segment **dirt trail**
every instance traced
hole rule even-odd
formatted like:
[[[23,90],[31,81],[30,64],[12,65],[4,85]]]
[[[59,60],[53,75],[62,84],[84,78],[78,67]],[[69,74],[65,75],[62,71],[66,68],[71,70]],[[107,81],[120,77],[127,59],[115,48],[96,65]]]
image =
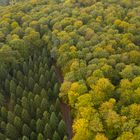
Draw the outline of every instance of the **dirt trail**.
[[[63,117],[63,118],[66,124],[66,127],[68,135],[68,139],[71,140],[73,134],[72,131],[72,120],[70,112],[70,107],[66,104],[61,101],[61,107],[60,105],[61,109],[61,110]],[[55,67],[55,71],[58,79],[60,83],[62,83],[64,79],[63,78],[62,73],[59,67],[57,67],[55,62],[53,62],[53,64]]]
[[[63,117],[64,121],[65,121],[68,135],[69,140],[71,140],[72,136],[72,121],[70,113],[70,109],[67,104],[66,104],[62,102],[61,103],[61,110]]]

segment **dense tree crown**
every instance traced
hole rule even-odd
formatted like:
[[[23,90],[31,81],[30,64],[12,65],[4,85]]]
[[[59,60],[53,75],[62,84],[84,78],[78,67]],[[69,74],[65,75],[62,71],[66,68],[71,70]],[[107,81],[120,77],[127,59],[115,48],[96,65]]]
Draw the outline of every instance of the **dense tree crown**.
[[[67,140],[68,138],[65,129],[65,123],[62,119],[59,106],[60,104],[58,97],[58,92],[60,98],[71,107],[71,112],[73,120],[73,140],[139,140],[140,136],[140,57],[140,0],[30,0],[25,2],[17,2],[8,6],[0,7],[0,139],[7,139],[15,140],[15,138],[26,140],[30,139],[45,140]],[[61,72],[63,76],[63,80],[55,68],[56,66],[61,68]],[[58,78],[62,81],[61,86],[57,79]],[[56,64],[52,64],[52,59],[56,61]]]

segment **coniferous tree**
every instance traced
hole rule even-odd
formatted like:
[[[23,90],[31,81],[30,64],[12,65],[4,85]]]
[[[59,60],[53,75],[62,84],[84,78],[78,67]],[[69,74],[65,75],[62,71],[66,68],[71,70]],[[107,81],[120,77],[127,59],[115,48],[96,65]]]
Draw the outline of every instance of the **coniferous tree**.
[[[54,84],[57,82],[56,77],[56,75],[54,71],[51,78],[51,83]]]
[[[7,72],[5,67],[3,66],[4,67],[0,67],[0,79],[3,80],[6,78]]]
[[[64,136],[63,140],[68,140],[68,137],[66,136]]]
[[[65,129],[66,131],[66,126],[64,121],[62,119],[59,123],[58,128],[58,132],[62,139],[66,133]]]
[[[14,107],[14,113],[19,117],[21,117],[22,111],[22,107],[20,105],[16,104]]]
[[[2,132],[5,133],[6,128],[6,124],[5,121],[1,121],[0,126]]]
[[[45,112],[44,110],[42,119],[44,123],[47,123],[49,121],[50,113],[46,111]]]
[[[25,87],[28,87],[28,79],[26,75],[23,77],[23,83]]]
[[[52,131],[50,125],[48,123],[45,125],[44,134],[45,138],[48,139],[46,138],[51,138],[52,134]]]
[[[19,129],[19,133],[21,131],[23,123],[22,122],[20,117],[16,116],[14,119],[14,125],[17,129],[18,131]]]
[[[22,97],[27,97],[28,96],[28,92],[25,90],[24,90],[22,95],[24,96]]]
[[[35,74],[34,79],[36,83],[39,81],[39,76],[36,71],[38,70],[35,70]]]
[[[45,71],[43,67],[39,66],[39,74],[40,76],[45,74]]]
[[[23,77],[24,77],[21,71],[18,71],[16,76],[17,80],[23,82]]]
[[[5,90],[9,96],[10,87],[10,83],[8,79],[6,79],[5,82]]]
[[[35,140],[37,138],[37,134],[34,132],[32,132],[30,136],[31,140]]]
[[[21,102],[22,107],[28,111],[30,110],[29,107],[29,102],[27,98],[26,97],[22,97]]]
[[[35,82],[34,81],[32,77],[29,77],[28,84],[29,89],[32,91],[34,87]]]
[[[45,87],[46,81],[46,80],[44,75],[41,75],[39,80],[39,84],[43,89]]]
[[[28,67],[26,62],[23,62],[23,71],[26,76],[28,72]]]
[[[38,119],[42,117],[42,112],[40,108],[37,108],[36,113],[36,119]]]
[[[36,107],[39,107],[41,102],[41,99],[39,95],[35,95],[34,100]]]
[[[0,140],[5,140],[6,138],[6,136],[2,133],[0,133]]]
[[[55,104],[55,108],[58,114],[59,111],[60,113],[60,106],[61,104],[59,98],[57,98]]]
[[[51,66],[50,73],[51,78],[52,78],[55,71],[55,67],[53,66]]]
[[[46,56],[43,61],[44,66],[45,64],[44,69],[47,70],[49,69],[48,65],[47,61],[48,63],[48,58]]]
[[[54,106],[53,103],[50,107],[50,112],[55,112],[56,111]]]
[[[47,82],[50,78],[50,75],[49,70],[46,70],[45,74],[46,80]]]
[[[34,131],[36,131],[36,120],[34,119],[32,119],[30,123],[30,128]]]
[[[22,112],[21,117],[24,123],[25,123],[29,124],[31,119],[31,118],[27,110],[25,109],[23,109]]]
[[[4,103],[5,100],[3,95],[2,94],[1,92],[0,94],[0,107],[2,107]]]
[[[30,109],[30,113],[32,118],[35,118],[36,114],[36,106],[32,98],[29,102]]]
[[[6,121],[7,119],[8,112],[7,111],[5,107],[3,106],[1,109],[1,117],[4,118],[2,119]]]
[[[57,98],[56,97],[58,96],[59,90],[59,86],[57,82],[54,86],[53,91],[53,97]]]
[[[41,102],[40,109],[41,107],[42,112],[43,112],[47,110],[49,105],[47,99],[43,98]]]
[[[61,140],[61,139],[58,133],[55,131],[53,135],[52,140]]]
[[[58,123],[58,119],[55,113],[56,112],[52,112],[50,118],[50,125],[52,129],[52,130],[56,130],[57,128]]]
[[[52,91],[51,87],[52,89],[52,84],[49,80],[47,83],[46,89],[51,89],[51,91],[52,93]],[[49,90],[48,91],[49,93]]]
[[[60,111],[58,114],[58,119],[61,120],[62,118],[62,113]]]
[[[40,86],[36,83],[34,86],[33,93],[36,94],[40,94],[41,90]]]
[[[13,106],[16,101],[17,100],[16,95],[15,93],[11,93],[10,100],[10,107],[13,107],[12,104]]]
[[[42,98],[46,98],[48,101],[48,95],[45,89],[43,88],[41,91],[41,96]]]
[[[39,132],[37,139],[38,140],[44,140],[44,138],[42,134],[40,133]]]
[[[29,68],[32,69],[33,69],[33,64],[34,66],[32,59],[30,57],[29,62]]]
[[[44,124],[42,120],[40,119],[38,119],[36,123],[36,130],[38,133],[42,133],[44,128]]]
[[[30,139],[26,136],[23,136],[22,140],[28,140]]]
[[[30,127],[26,124],[24,124],[22,128],[22,135],[25,136],[29,137],[31,133],[31,131]]]
[[[23,90],[21,86],[19,84],[16,89],[16,94],[17,98],[21,98],[23,93]]]
[[[31,99],[33,100],[34,98],[34,94],[30,91],[28,94],[28,97],[26,98]]]
[[[13,124],[14,120],[14,116],[15,117],[13,113],[10,111],[8,111],[7,119],[9,123]]]
[[[48,89],[48,93],[49,99],[53,100],[51,99],[53,99],[52,92],[51,88]]]
[[[13,81],[15,80],[11,80],[10,83],[10,93],[16,93],[16,88],[17,86],[15,82]]]
[[[7,137],[12,139],[15,140],[18,136],[18,132],[14,126],[12,124],[8,123],[7,122],[6,131],[6,135]]]

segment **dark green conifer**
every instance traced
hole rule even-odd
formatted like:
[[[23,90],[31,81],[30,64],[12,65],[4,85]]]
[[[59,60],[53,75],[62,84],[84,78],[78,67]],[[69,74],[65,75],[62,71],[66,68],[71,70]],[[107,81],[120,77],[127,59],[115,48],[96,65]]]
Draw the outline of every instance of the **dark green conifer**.
[[[58,96],[59,90],[59,86],[57,82],[54,86],[53,91],[53,97],[57,98]]]
[[[46,80],[44,75],[41,74],[39,81],[39,85],[43,88],[45,88],[46,84]]]
[[[65,135],[63,139],[64,140],[68,140],[68,137]]]
[[[43,88],[41,91],[41,96],[42,98],[46,98],[48,101],[48,95],[45,89]]]
[[[11,111],[8,111],[7,119],[9,123],[13,124],[15,116],[14,115]]]
[[[14,107],[14,114],[19,117],[21,117],[22,111],[22,107],[20,105],[16,104]]]
[[[2,107],[5,101],[5,99],[3,95],[2,94],[1,92],[0,94],[0,107]]]
[[[58,97],[55,103],[55,108],[58,114],[60,111],[60,106],[61,104],[59,99]]]
[[[35,95],[34,100],[36,107],[39,107],[41,103],[41,97],[39,95]]]
[[[38,140],[44,140],[44,138],[42,134],[40,133],[39,132],[37,139]]]
[[[16,88],[17,86],[15,82],[13,81],[15,80],[11,80],[10,83],[10,92],[12,93],[16,93]]]
[[[20,117],[16,116],[14,119],[14,125],[17,129],[17,130],[21,131],[23,123],[22,122]]]
[[[23,62],[23,71],[26,76],[28,72],[28,67],[26,62]]]
[[[33,93],[36,94],[40,94],[41,90],[40,86],[36,83],[34,86]]]
[[[8,79],[6,79],[5,82],[5,90],[9,96],[10,87],[10,83]]]
[[[0,131],[0,140],[5,140],[6,139],[6,135],[1,133]]]
[[[54,106],[53,103],[50,107],[50,112],[55,112],[56,111]]]
[[[30,110],[29,103],[28,99],[26,97],[22,97],[21,102],[22,107],[28,111]]]
[[[35,82],[34,81],[32,77],[30,77],[28,81],[28,87],[30,88],[28,89],[32,91],[34,87]]]
[[[42,121],[43,119],[44,124],[45,123],[49,122],[50,115],[49,112],[45,111],[44,110]]]
[[[11,125],[13,124],[7,123],[6,130],[6,136],[11,139],[14,140],[16,140],[18,137],[18,132],[16,128],[14,127],[16,126]]]
[[[5,133],[6,128],[6,124],[5,121],[1,121],[0,125],[1,131],[1,132]]]
[[[22,128],[22,135],[25,136],[29,137],[31,133],[31,130],[27,124],[24,124]]]
[[[62,119],[59,123],[58,128],[58,132],[62,139],[66,133],[65,129],[66,131],[66,126],[64,121]]]
[[[36,113],[36,119],[38,119],[42,117],[42,112],[40,108],[37,108]]]
[[[24,77],[21,71],[17,71],[16,77],[18,81],[24,82],[23,81],[23,79]]]
[[[31,136],[30,134],[30,139],[32,140],[36,140],[37,136],[37,134],[36,133],[32,131]]]
[[[52,140],[61,140],[61,139],[58,133],[55,131],[53,135],[53,136]]]
[[[26,97],[28,96],[28,93],[25,89],[23,92],[23,95],[21,96]]]
[[[52,130],[56,130],[58,125],[58,119],[55,113],[56,112],[52,112],[50,118],[50,125],[52,129]]]
[[[34,131],[36,131],[36,120],[34,119],[32,119],[30,123],[30,128]]]
[[[46,98],[43,98],[41,102],[41,106],[40,107],[43,113],[45,111],[50,107],[47,106],[49,106],[48,102]]]
[[[26,136],[24,136],[23,135],[22,140],[28,140],[30,139]]]
[[[44,124],[42,120],[40,119],[38,119],[36,123],[36,132],[41,133],[42,133],[44,128]]]
[[[21,98],[22,97],[23,91],[22,87],[19,85],[18,85],[16,89],[16,96],[17,98]]]
[[[7,109],[3,106],[1,109],[1,116],[4,121],[8,120],[7,119],[7,115],[8,115]]]
[[[25,123],[29,124],[31,119],[31,118],[27,110],[25,109],[23,109],[22,112],[21,117],[24,123]]]
[[[26,86],[27,88],[28,84],[28,79],[26,75],[25,75],[23,79],[23,83],[25,87]]]
[[[48,123],[45,125],[44,134],[45,138],[48,139],[46,138],[51,138],[52,134],[52,131],[50,125]]]

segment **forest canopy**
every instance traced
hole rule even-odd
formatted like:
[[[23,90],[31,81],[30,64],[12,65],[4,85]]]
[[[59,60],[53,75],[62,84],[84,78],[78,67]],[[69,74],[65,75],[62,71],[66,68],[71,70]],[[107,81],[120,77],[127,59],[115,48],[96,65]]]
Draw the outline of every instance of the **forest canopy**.
[[[38,63],[42,63],[37,67],[42,67],[52,59],[56,61],[56,65],[61,69],[64,80],[60,87],[59,97],[71,107],[71,112],[73,120],[73,140],[139,140],[140,136],[140,60],[140,0],[31,0],[27,2],[20,2],[13,5],[5,6],[0,9],[0,44],[1,76],[4,80],[4,75],[6,75],[5,69],[14,64],[23,63],[27,61],[31,70],[26,76],[25,81],[28,76],[29,83],[28,87],[30,91],[35,86],[32,69],[39,70],[28,57],[46,47],[49,55],[45,56],[45,51],[38,54],[49,58],[49,61],[44,58],[33,59]],[[1,125],[1,129],[12,129],[15,133],[13,124],[5,124],[2,120]],[[51,136],[55,140],[61,139],[65,134],[61,136],[61,132],[57,131]],[[42,129],[38,129],[38,140],[42,140],[45,134],[40,133]],[[50,120],[54,119],[59,124],[52,108]],[[1,107],[2,112],[1,116],[7,116],[5,109]],[[43,87],[43,75],[41,79],[36,77]],[[11,86],[15,86],[14,82],[10,82],[11,91],[15,90]],[[46,73],[40,68],[39,75],[44,74],[45,76]],[[53,129],[55,130],[57,126],[51,121]],[[18,86],[17,93],[20,96],[18,92],[22,89]],[[29,126],[23,125],[25,131]],[[48,131],[49,127],[47,123],[45,127]],[[5,97],[5,87],[2,95]],[[41,124],[41,120],[37,120],[38,124]],[[7,135],[11,137],[10,133],[6,131]],[[28,112],[23,110],[27,116],[28,116]],[[56,81],[52,78],[53,85]],[[31,120],[23,120],[29,123]],[[30,93],[28,97],[33,97]],[[23,70],[26,71],[26,65]],[[26,137],[29,137],[26,131]],[[7,81],[5,85],[9,85]],[[52,93],[46,89],[48,93]],[[38,108],[38,115],[40,114]],[[54,94],[51,98],[55,97]],[[36,83],[36,89],[38,86]],[[26,101],[28,99],[22,99]]]

